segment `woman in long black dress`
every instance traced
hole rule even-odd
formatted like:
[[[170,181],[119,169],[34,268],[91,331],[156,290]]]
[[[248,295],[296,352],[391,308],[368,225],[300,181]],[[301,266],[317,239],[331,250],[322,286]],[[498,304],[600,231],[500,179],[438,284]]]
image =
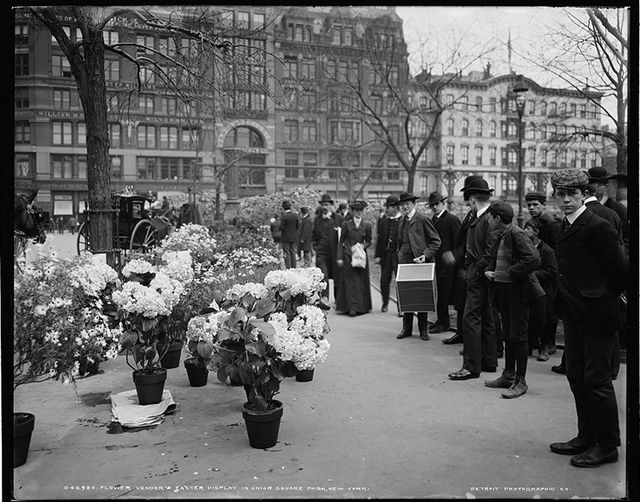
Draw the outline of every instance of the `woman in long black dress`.
[[[353,217],[342,224],[337,253],[337,265],[343,268],[342,280],[340,281],[336,299],[336,311],[347,312],[352,316],[369,312],[372,307],[369,272],[369,264],[366,252],[371,243],[372,237],[372,225],[363,221],[362,215],[367,203],[361,200],[356,200],[350,206]],[[358,259],[358,255],[363,256],[362,262]],[[358,261],[363,265],[358,267]]]

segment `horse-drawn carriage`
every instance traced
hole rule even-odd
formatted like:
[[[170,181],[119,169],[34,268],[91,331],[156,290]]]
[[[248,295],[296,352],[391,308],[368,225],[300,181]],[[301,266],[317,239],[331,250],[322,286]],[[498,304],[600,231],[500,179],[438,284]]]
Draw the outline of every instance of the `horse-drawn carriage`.
[[[150,250],[154,247],[171,232],[172,226],[171,222],[165,215],[154,216],[151,210],[146,207],[148,201],[145,196],[134,194],[112,194],[112,210],[115,215],[113,219],[113,245],[114,249],[145,252]],[[77,244],[77,254],[90,250],[89,222],[90,212],[85,208],[85,219],[78,231]]]

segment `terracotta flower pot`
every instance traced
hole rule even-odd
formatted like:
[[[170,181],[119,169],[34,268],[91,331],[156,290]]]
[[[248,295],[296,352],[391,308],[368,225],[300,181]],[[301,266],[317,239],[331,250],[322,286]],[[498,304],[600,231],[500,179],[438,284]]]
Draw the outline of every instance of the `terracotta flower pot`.
[[[296,381],[301,382],[309,382],[313,380],[314,371],[313,367],[312,369],[300,370],[296,373]]]
[[[167,369],[171,369],[179,367],[181,353],[184,343],[182,340],[177,342],[173,342],[168,344],[168,346],[158,344],[157,349],[158,353],[162,355],[160,359],[161,367]]]
[[[188,378],[191,386],[196,387],[206,386],[208,379],[208,370],[206,366],[198,364],[196,358],[191,358],[184,361],[184,365],[186,369]]]

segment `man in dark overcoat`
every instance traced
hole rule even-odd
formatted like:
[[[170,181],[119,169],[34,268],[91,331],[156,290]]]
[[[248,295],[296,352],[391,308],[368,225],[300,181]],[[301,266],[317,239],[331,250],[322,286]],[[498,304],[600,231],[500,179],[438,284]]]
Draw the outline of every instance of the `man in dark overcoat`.
[[[615,212],[619,217],[621,224],[621,233],[625,251],[628,256],[629,238],[629,229],[627,208],[622,204],[609,196],[609,179],[612,178],[603,167],[596,166],[588,170],[589,178],[589,182],[594,185],[596,198],[603,206]]]
[[[429,195],[428,204],[434,213],[432,222],[441,240],[441,244],[435,256],[436,270],[436,278],[438,291],[437,308],[437,318],[434,325],[430,327],[431,333],[442,333],[450,330],[449,306],[452,302],[453,298],[455,278],[455,258],[453,253],[456,237],[461,224],[459,219],[447,210],[445,204],[447,197],[443,197],[437,190]]]
[[[572,455],[571,464],[578,467],[595,467],[605,463],[617,462],[620,439],[618,409],[612,378],[612,355],[615,331],[621,327],[620,314],[616,304],[618,294],[625,290],[628,270],[628,261],[620,244],[615,229],[605,220],[587,209],[583,204],[585,188],[589,181],[586,173],[578,169],[563,169],[552,173],[551,182],[565,217],[558,248],[559,286],[563,299],[563,320],[566,350],[566,374],[576,405],[578,436],[566,442],[551,443],[550,448],[554,453]]]
[[[463,316],[464,344],[463,368],[448,375],[451,380],[465,380],[479,377],[481,371],[492,372],[497,371],[497,344],[493,310],[489,300],[489,285],[484,273],[490,261],[493,243],[498,237],[499,231],[495,226],[493,218],[488,211],[490,195],[492,191],[484,179],[478,179],[470,182],[466,190],[469,194],[470,205],[475,214],[475,218],[469,226],[466,242],[465,262],[467,270],[467,292]]]
[[[399,198],[399,204],[402,209],[404,216],[400,222],[398,232],[398,264],[422,263],[433,262],[436,253],[440,245],[440,238],[432,223],[426,216],[417,210],[415,201],[419,198],[408,192],[403,192]],[[412,336],[414,312],[403,312],[403,328],[396,338],[401,339]],[[428,327],[428,312],[417,313],[420,336],[421,340],[429,340]]]
[[[380,290],[382,298],[382,312],[387,312],[390,295],[390,285],[393,275],[397,272],[398,258],[397,253],[398,231],[399,223],[402,217],[401,213],[398,206],[399,198],[395,195],[389,195],[386,200],[385,207],[385,213],[378,221],[376,231],[377,235],[374,259],[381,267]]]
[[[283,212],[280,219],[280,224],[281,236],[280,241],[284,257],[285,268],[296,268],[296,243],[298,239],[298,234],[299,220],[297,215],[291,209],[291,203],[287,200],[282,202]]]
[[[308,208],[304,206],[300,208],[301,219],[300,217],[300,225],[298,229],[298,243],[297,250],[301,253],[304,260],[304,267],[312,267],[313,243],[312,239],[313,231],[313,221],[310,216]]]
[[[339,274],[337,270],[336,259],[338,240],[338,230],[344,221],[343,217],[337,214],[333,210],[333,201],[330,195],[327,193],[322,195],[318,215],[314,220],[313,235],[313,245],[316,255],[316,266],[322,270],[326,284],[323,296],[329,298],[329,279],[334,279],[334,298],[337,291],[337,281],[339,281]]]
[[[466,239],[469,226],[475,217],[475,212],[469,209],[458,230],[455,240],[455,246],[453,252],[455,260],[455,293],[454,304],[457,314],[456,333],[451,337],[443,340],[443,344],[454,344],[463,342],[463,318],[464,306],[466,299],[466,267],[465,263],[466,245]],[[465,204],[469,206],[469,194],[465,190],[473,180],[483,179],[480,175],[471,175],[465,178],[462,190]]]

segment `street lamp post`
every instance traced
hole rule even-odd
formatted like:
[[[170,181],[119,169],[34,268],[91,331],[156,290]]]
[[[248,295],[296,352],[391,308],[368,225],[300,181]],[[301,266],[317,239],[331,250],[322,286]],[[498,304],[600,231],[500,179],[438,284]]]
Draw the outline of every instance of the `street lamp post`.
[[[518,210],[517,219],[518,225],[521,229],[523,225],[522,200],[523,194],[523,147],[523,118],[525,106],[525,102],[524,93],[529,90],[521,74],[519,79],[512,91],[516,94],[516,105],[518,117],[518,172],[517,188],[518,196]]]

